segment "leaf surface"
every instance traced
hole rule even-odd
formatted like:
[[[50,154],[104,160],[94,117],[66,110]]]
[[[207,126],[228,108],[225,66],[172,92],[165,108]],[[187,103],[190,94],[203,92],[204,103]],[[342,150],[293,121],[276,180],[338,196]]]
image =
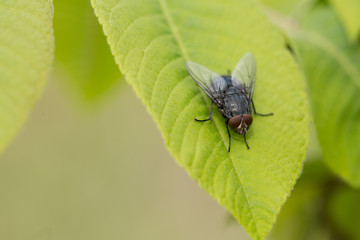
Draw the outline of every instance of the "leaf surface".
[[[272,226],[281,207],[285,201],[301,171],[308,139],[308,109],[303,82],[291,54],[286,49],[282,36],[265,17],[259,4],[251,0],[238,1],[230,0],[221,1],[209,0],[192,1],[148,0],[139,1],[127,0],[92,0],[93,6],[110,44],[115,59],[127,80],[133,87],[146,106],[160,128],[167,147],[180,165],[208,192],[233,214],[254,239],[265,239]],[[255,117],[247,137],[251,150],[247,150],[242,136],[232,131],[231,153],[227,153],[228,137],[224,119],[216,110],[211,121],[204,123],[194,122],[194,118],[207,118],[209,113],[210,101],[188,74],[185,67],[186,60],[194,61],[220,74],[226,74],[227,70],[233,70],[239,60],[247,52],[252,52],[257,60],[257,76],[254,94],[254,100],[258,113],[275,112],[273,117]]]
[[[359,70],[360,62],[357,58],[360,52],[358,48],[353,48],[348,44],[344,30],[332,10],[328,6],[314,10],[303,25],[303,30],[292,34],[296,41],[303,64],[304,70],[309,86],[312,105],[312,110],[320,144],[322,148],[325,161],[334,172],[353,186],[360,187],[360,151],[358,145],[360,138],[360,74]]]
[[[48,0],[35,0],[31,1],[23,0],[0,0],[0,102],[0,150],[1,152],[14,136],[24,122],[32,107],[42,90],[49,72],[53,57],[54,43],[52,27],[52,20],[53,14],[52,1]]]

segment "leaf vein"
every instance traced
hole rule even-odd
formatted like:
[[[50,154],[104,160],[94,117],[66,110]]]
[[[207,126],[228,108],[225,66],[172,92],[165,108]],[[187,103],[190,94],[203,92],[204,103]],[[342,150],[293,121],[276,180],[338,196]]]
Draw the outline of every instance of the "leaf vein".
[[[174,130],[179,118],[180,118],[180,116],[184,113],[186,108],[188,108],[194,99],[196,99],[201,93],[199,92],[198,94],[193,97],[190,101],[183,109],[179,115],[176,119],[174,124],[173,125],[174,127],[172,129],[170,133],[170,137],[171,135],[172,137],[173,131]],[[182,137],[182,142],[180,146],[180,151],[179,151],[181,154],[182,150],[182,149],[185,137],[183,136],[185,136],[186,130],[188,126],[192,121],[190,121],[186,124],[184,133]]]
[[[185,76],[185,77],[175,84],[173,88],[168,96],[165,101],[165,104],[159,115],[160,115],[160,122],[162,121],[162,117],[165,110],[169,103],[169,101],[168,101],[174,93],[176,87],[187,78],[190,76]]]
[[[154,95],[153,94],[158,82],[159,78],[161,74],[164,70],[165,69],[171,64],[176,61],[184,57],[182,56],[178,56],[180,57],[175,57],[175,58],[167,62],[160,70],[156,76],[155,80],[153,84],[153,86],[150,94],[152,95],[149,96],[150,102],[150,104],[153,100]]]
[[[150,15],[141,16],[132,21],[127,27],[121,35],[120,35],[118,40],[117,41],[115,46],[119,46],[119,45],[122,41],[124,37],[131,27],[138,22],[142,20],[144,20],[144,18],[149,18],[147,17],[153,18],[157,17],[155,16],[162,17],[161,15],[157,14],[148,14]],[[122,59],[124,59],[121,64],[123,65],[125,61],[127,55],[129,51],[124,55],[126,56]],[[117,52],[114,53],[117,54]],[[119,49],[121,48],[116,48]],[[160,36],[162,36],[161,34]]]
[[[159,2],[164,15],[173,34],[176,41],[185,59],[188,60],[190,59],[186,51],[183,43],[179,35],[176,25],[175,25],[171,16],[167,5],[165,0],[158,0]]]
[[[202,173],[200,178],[203,178],[204,169],[206,168],[206,164],[208,161],[212,156],[215,151],[220,143],[222,142],[222,139],[220,139],[220,141],[216,144],[211,153],[207,157],[204,161],[204,164],[202,169]],[[195,158],[195,160],[198,152],[197,150],[199,149],[194,149],[196,150]],[[221,161],[227,160],[225,159]]]

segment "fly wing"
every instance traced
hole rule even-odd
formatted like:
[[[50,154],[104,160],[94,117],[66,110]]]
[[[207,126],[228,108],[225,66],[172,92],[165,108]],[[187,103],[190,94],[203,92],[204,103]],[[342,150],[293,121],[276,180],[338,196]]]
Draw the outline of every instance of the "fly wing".
[[[216,73],[201,65],[190,61],[186,61],[186,67],[188,72],[195,81],[208,96],[218,107],[221,107],[223,102],[223,97],[225,92],[227,88],[227,84],[223,77]]]
[[[256,70],[256,62],[255,58],[252,53],[247,52],[241,59],[236,66],[232,74],[232,81],[233,85],[243,91],[245,90],[247,97],[251,100],[252,98],[255,84]]]

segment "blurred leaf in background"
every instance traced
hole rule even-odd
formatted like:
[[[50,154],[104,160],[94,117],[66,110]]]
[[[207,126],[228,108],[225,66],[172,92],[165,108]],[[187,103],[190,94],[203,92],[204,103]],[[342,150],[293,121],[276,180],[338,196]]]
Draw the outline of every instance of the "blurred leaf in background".
[[[295,40],[296,45],[309,87],[313,113],[318,134],[325,160],[318,154],[308,154],[309,161],[305,164],[303,173],[290,197],[282,208],[271,234],[271,239],[278,240],[296,239],[319,240],[360,240],[360,191],[350,187],[328,171],[322,162],[327,163],[332,170],[352,186],[359,187],[360,161],[358,144],[359,140],[360,107],[359,102],[360,91],[359,84],[360,51],[359,41],[349,41],[346,30],[330,4],[324,1],[318,1],[310,10],[292,23],[291,28],[286,29]],[[278,23],[283,27],[291,26],[281,21],[291,21],[295,19],[280,17]],[[291,11],[287,12],[277,9],[273,11],[283,12],[287,17],[291,15]],[[357,13],[360,12],[357,6],[353,5]],[[348,7],[345,3],[341,2],[344,8]],[[317,134],[311,134],[314,138]],[[296,31],[299,27],[301,31]]]
[[[57,79],[64,81],[80,100],[85,100],[85,102],[92,103],[107,94],[111,88],[121,80],[121,75],[119,70],[115,63],[108,44],[100,26],[95,16],[89,0],[79,0],[75,1],[69,0],[55,0],[54,3],[55,12],[54,17],[54,28],[56,49],[55,52],[55,74]]]
[[[360,210],[358,204],[360,195],[360,191],[349,188],[348,186],[329,171],[320,159],[306,162],[304,166],[304,171],[295,188],[291,196],[282,208],[277,221],[271,233],[271,239],[276,240],[286,240],[290,239],[295,240],[352,240],[359,239],[360,228],[358,228],[360,220]]]
[[[335,10],[344,24],[348,37],[348,38],[351,42],[356,43],[357,40],[359,40],[360,27],[360,1],[358,0],[330,0],[331,4],[333,5]]]
[[[53,14],[53,8],[51,0],[35,0],[30,2],[25,0],[0,0],[0,151],[2,151],[14,136],[24,122],[42,91],[49,73],[53,59],[54,43],[52,26]]]
[[[352,60],[354,52],[351,46],[346,39],[345,31],[332,10],[329,6],[322,6],[314,9],[305,20],[302,25],[302,30],[292,33],[297,45],[303,65],[304,73],[308,82],[310,93],[310,97],[312,104],[312,110],[320,144],[322,148],[325,160],[332,170],[353,186],[360,187],[360,149],[358,145],[360,141],[360,77],[359,66],[356,62]]]

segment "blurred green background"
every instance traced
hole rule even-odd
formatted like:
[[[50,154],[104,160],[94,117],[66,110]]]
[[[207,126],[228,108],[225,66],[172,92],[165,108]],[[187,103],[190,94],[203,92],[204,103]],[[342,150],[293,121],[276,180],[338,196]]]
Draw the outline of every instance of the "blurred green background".
[[[135,94],[125,82],[114,62],[105,38],[88,1],[55,0],[54,30],[56,42],[55,65],[47,87],[24,127],[13,143],[0,157],[0,239],[15,240],[150,239],[239,239],[246,240],[250,238],[243,228],[181,169],[167,151],[155,124]],[[360,240],[360,191],[351,188],[328,170],[323,161],[313,125],[308,157],[304,170],[290,197],[283,207],[269,239],[278,240]],[[267,4],[280,12],[298,18],[308,11],[316,1],[312,0],[286,1],[263,0]],[[358,48],[360,40],[351,38],[352,47]],[[327,1],[318,1],[325,5]],[[359,59],[358,53],[353,59]]]

